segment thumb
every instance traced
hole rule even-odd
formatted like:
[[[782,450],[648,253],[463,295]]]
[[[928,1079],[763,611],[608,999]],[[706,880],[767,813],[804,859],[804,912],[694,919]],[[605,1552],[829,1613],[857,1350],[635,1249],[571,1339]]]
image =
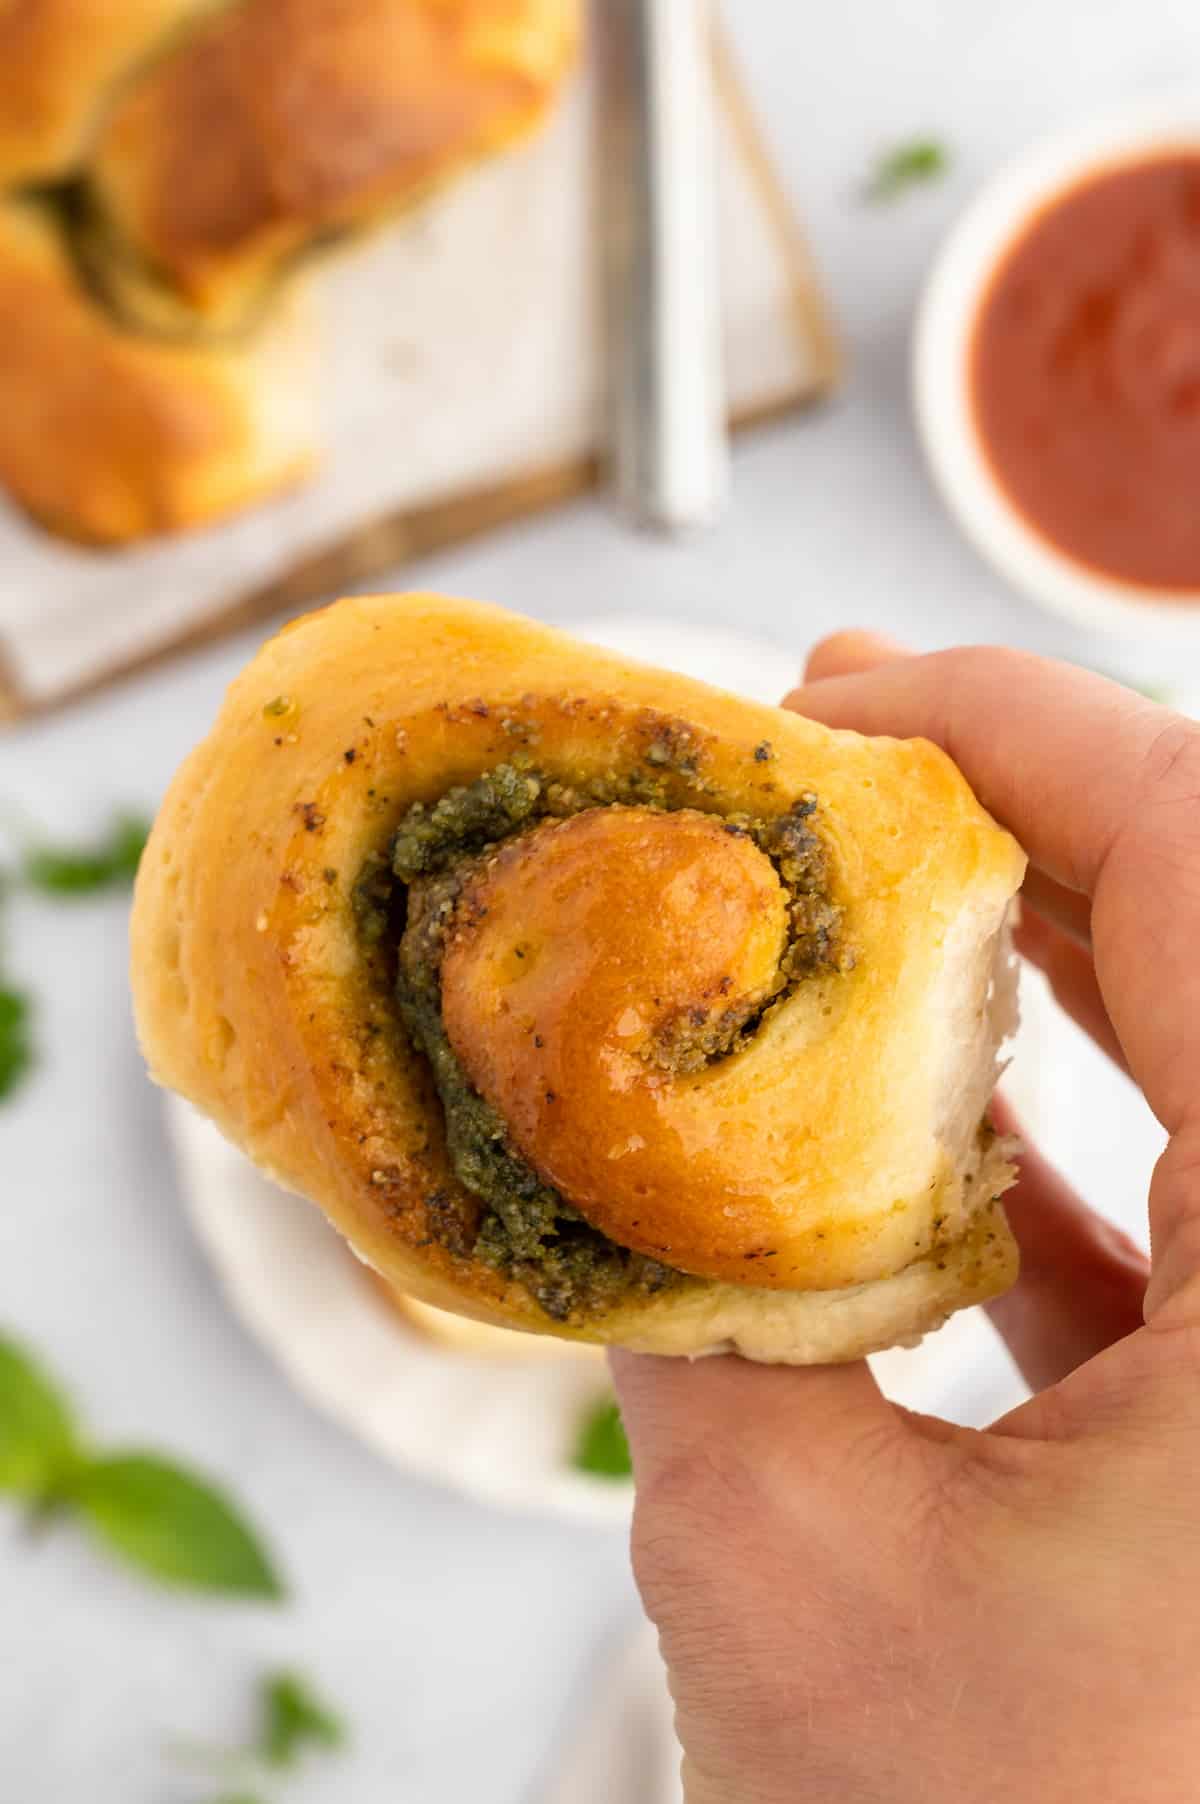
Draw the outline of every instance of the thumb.
[[[637,1486],[632,1539],[633,1568],[647,1613],[657,1627],[674,1699],[689,1804],[760,1804],[783,1797],[779,1781],[812,1761],[812,1704],[806,1722],[779,1703],[781,1680],[789,1697],[797,1685],[836,1697],[853,1684],[853,1666],[879,1617],[880,1587],[893,1597],[913,1563],[896,1544],[914,1518],[914,1447],[903,1416],[885,1402],[866,1363],[800,1368],[758,1365],[730,1355],[690,1361],[610,1351],[611,1367],[631,1442]],[[817,1648],[820,1672],[808,1659]]]
[[[696,1504],[706,1486],[766,1486],[793,1462],[809,1484],[818,1476],[837,1483],[865,1441],[903,1432],[902,1421],[883,1397],[866,1362],[818,1367],[764,1366],[729,1354],[693,1360],[641,1355],[610,1348],[609,1360],[629,1439],[640,1494],[646,1496],[681,1487]]]

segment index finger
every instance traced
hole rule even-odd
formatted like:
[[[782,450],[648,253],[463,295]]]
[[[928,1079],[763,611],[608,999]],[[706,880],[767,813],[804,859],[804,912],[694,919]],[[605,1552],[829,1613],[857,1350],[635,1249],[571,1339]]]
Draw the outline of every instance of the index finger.
[[[941,745],[961,768],[985,806],[1015,834],[1035,863],[1068,887],[1092,895],[1117,834],[1134,809],[1139,791],[1159,766],[1170,766],[1174,735],[1196,730],[1189,723],[1117,684],[1081,669],[1004,648],[971,647],[890,661],[862,674],[823,679],[791,694],[783,704],[829,725],[904,738],[925,737]]]
[[[1015,834],[1038,865],[1058,882],[1093,897],[1092,926],[1097,974],[1105,1002],[1127,1058],[1163,1124],[1174,1132],[1200,1104],[1200,964],[1193,953],[1200,930],[1200,727],[1092,673],[1006,649],[968,648],[891,662],[859,674],[816,681],[789,697],[789,705],[827,724],[875,734],[929,738],[949,752],[988,809]]]

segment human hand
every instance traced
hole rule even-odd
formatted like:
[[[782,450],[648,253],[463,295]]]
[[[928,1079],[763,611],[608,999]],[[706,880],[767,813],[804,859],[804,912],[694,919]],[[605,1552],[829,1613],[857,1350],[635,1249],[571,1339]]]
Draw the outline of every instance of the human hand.
[[[1091,674],[1005,650],[969,649],[913,659],[864,634],[841,634],[819,647],[790,706],[828,724],[939,742],[1031,856],[1018,947],[1045,971],[1059,1001],[1136,1080],[1171,1137],[1149,1189],[1153,1263],[1085,1206],[1031,1148],[1005,1204],[1023,1253],[1021,1281],[990,1312],[1036,1395],[984,1433],[913,1415],[884,1400],[866,1365],[801,1369],[757,1367],[732,1357],[695,1362],[611,1355],[637,1473],[634,1569],[672,1677],[688,1804],[1011,1804],[1184,1804],[1200,1786],[1200,957],[1200,727]]]

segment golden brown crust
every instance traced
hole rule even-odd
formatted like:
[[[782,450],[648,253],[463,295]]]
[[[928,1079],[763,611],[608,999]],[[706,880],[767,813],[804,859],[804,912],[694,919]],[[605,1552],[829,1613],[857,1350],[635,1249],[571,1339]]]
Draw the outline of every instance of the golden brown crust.
[[[538,123],[575,51],[578,0],[342,0],[254,0],[204,23],[130,87],[107,121],[89,170],[92,189],[110,234],[202,312],[227,315],[245,308],[280,264],[312,240],[411,205],[467,162],[505,145]]]
[[[559,1357],[601,1359],[600,1348],[584,1343],[568,1342],[483,1323],[457,1313],[435,1308],[395,1288],[371,1269],[363,1267],[362,1276],[417,1335],[453,1355],[505,1364]]]
[[[52,213],[11,202],[0,209],[0,479],[22,506],[49,527],[75,539],[111,543],[201,523],[300,479],[311,469],[315,455],[308,394],[309,333],[296,303],[250,341],[221,349],[173,347],[138,338],[119,328],[82,290]]]
[[[1014,1273],[1012,1242],[990,1199],[1008,1180],[1002,1155],[976,1142],[975,1128],[994,1070],[987,986],[1005,970],[1001,923],[1024,866],[1018,847],[985,814],[948,758],[927,743],[861,739],[620,659],[493,608],[414,595],[352,599],[298,622],[269,643],[232,687],[215,729],[177,775],[142,863],[133,923],[133,977],[140,1033],[154,1076],[191,1098],[270,1173],[317,1200],[363,1256],[403,1290],[486,1321],[679,1353],[733,1344],[757,1358],[842,1358],[923,1331],[960,1304],[1002,1289]],[[525,748],[541,769],[574,783],[641,766],[663,738],[689,748],[677,774],[689,807],[772,815],[814,790],[855,968],[807,978],[760,1027],[749,1047],[672,1086],[673,1116],[653,1147],[656,1221],[681,1251],[727,1259],[730,1221],[773,1236],[786,1266],[768,1288],[752,1261],[753,1283],[703,1282],[628,1301],[608,1315],[556,1327],[521,1286],[436,1240],[433,1213],[456,1189],[429,1075],[398,1026],[389,986],[360,951],[351,892],[366,857],[382,850],[413,800],[431,801]],[[594,1094],[573,1098],[580,1147],[589,1138]],[[966,1060],[980,1066],[962,1112],[955,1100]],[[737,1165],[753,1175],[746,1195],[721,1193]]]
[[[205,10],[200,0],[16,0],[0,3],[0,187],[62,179],[78,168],[117,85],[183,23]]]
[[[709,1071],[681,1077],[669,1069],[673,1046],[694,1016],[698,1033],[732,1015],[735,1022],[769,999],[785,948],[784,890],[770,860],[746,836],[731,836],[720,819],[691,810],[665,814],[637,808],[605,808],[546,825],[504,847],[462,897],[442,971],[443,1016],[450,1041],[474,1086],[499,1112],[524,1158],[616,1243],[697,1275],[741,1281],[747,1259],[763,1257],[763,1227],[753,1208],[755,1173],[744,1166],[744,1147],[730,1144],[720,1104],[714,1104],[703,1154],[695,1143],[696,1110],[687,1105]],[[779,1245],[761,1273],[764,1282],[790,1282]]]

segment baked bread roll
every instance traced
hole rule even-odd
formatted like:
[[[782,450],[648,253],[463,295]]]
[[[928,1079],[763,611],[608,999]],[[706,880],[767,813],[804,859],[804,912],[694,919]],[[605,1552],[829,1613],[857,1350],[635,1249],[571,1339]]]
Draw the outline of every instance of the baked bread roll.
[[[59,181],[76,171],[118,85],[181,26],[204,11],[205,0],[8,0],[0,6],[0,187]]]
[[[388,1302],[421,1338],[454,1355],[493,1362],[514,1363],[560,1358],[601,1360],[602,1354],[598,1346],[499,1327],[429,1305],[376,1279]]]
[[[22,506],[46,526],[73,539],[112,544],[209,520],[305,477],[314,462],[316,425],[310,385],[311,335],[299,295],[289,300],[261,330],[234,345],[190,348],[165,345],[124,332],[84,291],[51,208],[11,201],[0,206],[0,480]]]
[[[576,51],[578,0],[356,0],[250,0],[202,23],[128,87],[109,113],[88,164],[89,200],[100,230],[89,235],[92,268],[128,310],[136,306],[150,272],[210,321],[245,319],[277,272],[303,248],[412,205],[472,161],[527,133],[541,119]]]
[[[519,139],[542,120],[574,58],[581,20],[578,0],[0,0],[0,482],[46,525],[73,539],[113,543],[204,523],[257,500],[305,475],[314,463],[316,388],[304,299],[295,297],[296,270],[318,247],[414,206],[471,163]]]
[[[759,1360],[821,1363],[916,1339],[958,1307],[997,1294],[1015,1277],[1016,1251],[997,1200],[1013,1173],[985,1118],[1002,1040],[1014,1024],[1014,975],[1005,922],[1025,861],[942,752],[926,743],[863,739],[636,664],[493,608],[427,596],[348,599],[281,632],[234,683],[212,732],[177,774],[141,863],[133,919],[133,981],[140,1038],[153,1076],[191,1099],[276,1180],[312,1198],[388,1282],[436,1306],[500,1325],[676,1355],[733,1349]]]

